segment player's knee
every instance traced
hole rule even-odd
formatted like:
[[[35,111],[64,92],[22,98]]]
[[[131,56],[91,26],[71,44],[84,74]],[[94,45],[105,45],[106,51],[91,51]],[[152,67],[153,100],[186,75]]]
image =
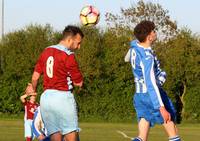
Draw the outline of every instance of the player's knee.
[[[143,141],[141,138],[137,137],[132,140],[133,141]]]

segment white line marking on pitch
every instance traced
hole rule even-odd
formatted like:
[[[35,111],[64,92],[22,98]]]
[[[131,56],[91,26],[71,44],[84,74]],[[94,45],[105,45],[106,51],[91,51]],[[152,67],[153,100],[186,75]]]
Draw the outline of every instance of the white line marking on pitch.
[[[133,138],[126,135],[124,132],[117,130],[116,132],[120,134],[125,138],[131,139],[132,141]]]

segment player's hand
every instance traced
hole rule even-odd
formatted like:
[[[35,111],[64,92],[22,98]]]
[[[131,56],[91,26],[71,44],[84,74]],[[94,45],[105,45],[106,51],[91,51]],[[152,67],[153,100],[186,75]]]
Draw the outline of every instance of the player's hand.
[[[29,96],[37,96],[37,93],[35,92],[31,92],[33,93],[29,93]]]
[[[28,83],[28,86],[26,87],[25,94],[29,96],[30,95],[36,95],[36,93],[34,91],[33,87],[31,83]]]
[[[81,88],[83,85],[83,81],[82,81],[78,83],[73,82],[73,83],[75,86],[79,86]]]
[[[164,120],[164,123],[170,122],[171,120],[171,116],[167,110],[166,111],[165,107],[161,106],[160,109],[159,109],[162,116]]]
[[[42,133],[37,139],[40,141],[44,140],[45,138],[45,137]]]

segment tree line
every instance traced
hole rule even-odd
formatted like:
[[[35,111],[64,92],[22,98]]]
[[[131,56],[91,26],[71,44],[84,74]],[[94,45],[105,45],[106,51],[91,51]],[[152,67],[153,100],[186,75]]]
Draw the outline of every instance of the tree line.
[[[194,34],[188,29],[184,28],[180,29],[177,27],[176,22],[171,20],[168,14],[168,11],[163,9],[161,5],[148,2],[139,1],[136,6],[132,6],[126,9],[121,9],[120,15],[114,15],[111,13],[106,13],[106,20],[108,24],[107,28],[103,29],[96,27],[81,27],[85,35],[81,49],[76,52],[76,57],[84,77],[84,86],[81,90],[75,89],[75,94],[79,109],[79,115],[81,120],[88,121],[100,120],[107,121],[131,121],[136,114],[133,108],[132,99],[135,90],[134,81],[130,64],[124,62],[124,57],[129,48],[129,42],[134,39],[133,32],[134,25],[143,20],[153,20],[158,28],[157,30],[159,38],[153,47],[161,63],[161,67],[167,72],[167,80],[164,87],[168,94],[175,104],[177,112],[178,122],[182,120],[191,120],[200,121],[200,86],[200,39],[198,35]],[[55,30],[49,25],[42,26],[37,24],[30,25],[20,30],[6,34],[0,43],[0,65],[0,113],[18,114],[23,112],[23,106],[20,102],[19,98],[23,93],[28,82],[30,82],[34,66],[40,54],[44,48],[54,44],[57,44],[60,38],[60,32]],[[41,79],[38,89],[38,102],[39,97],[42,92],[42,83]]]

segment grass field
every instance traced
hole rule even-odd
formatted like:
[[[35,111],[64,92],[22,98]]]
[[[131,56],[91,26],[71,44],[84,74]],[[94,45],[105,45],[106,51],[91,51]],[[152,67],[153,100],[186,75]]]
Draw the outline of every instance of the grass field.
[[[80,123],[80,126],[82,130],[80,134],[81,141],[130,141],[130,139],[124,138],[122,134],[117,133],[118,130],[123,132],[129,136],[135,136],[137,133],[137,125],[136,125],[129,123],[124,123],[126,124],[120,123]],[[0,122],[0,141],[24,141],[23,134],[23,120],[15,120],[1,119]],[[183,141],[200,141],[200,124],[184,124],[177,126],[179,127],[179,131]],[[167,137],[164,131],[163,129],[162,131],[162,126],[155,126],[157,127],[151,129],[149,139],[149,141],[167,141]]]

